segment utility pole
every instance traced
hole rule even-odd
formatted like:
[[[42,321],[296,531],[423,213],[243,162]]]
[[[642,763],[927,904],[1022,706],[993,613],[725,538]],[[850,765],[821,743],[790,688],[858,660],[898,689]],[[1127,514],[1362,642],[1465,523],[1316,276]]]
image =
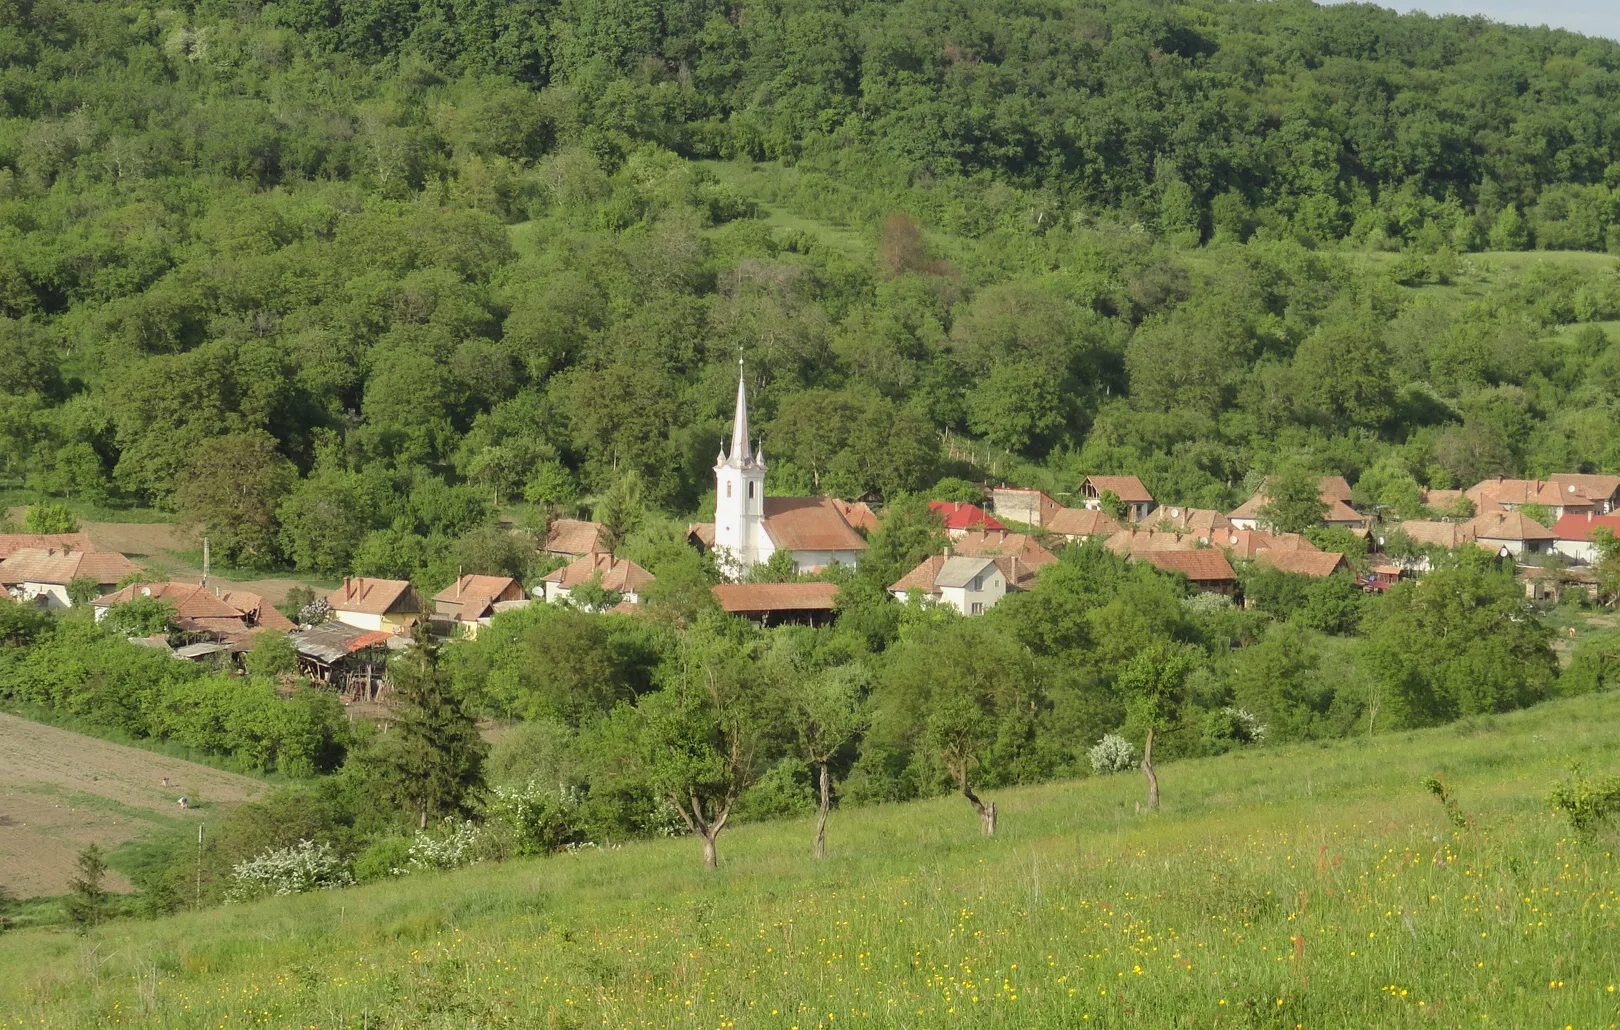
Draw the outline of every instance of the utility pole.
[[[208,582],[210,563],[210,549],[208,536],[204,536],[202,542],[202,576],[201,585],[206,586]]]
[[[202,859],[205,822],[200,822],[198,827],[195,890],[195,908],[200,911],[201,881],[201,865]]]

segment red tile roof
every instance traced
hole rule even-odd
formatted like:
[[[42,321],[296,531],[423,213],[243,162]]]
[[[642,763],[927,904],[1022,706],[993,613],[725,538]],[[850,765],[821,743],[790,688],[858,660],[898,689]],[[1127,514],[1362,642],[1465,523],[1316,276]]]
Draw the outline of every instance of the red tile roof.
[[[55,548],[24,548],[0,562],[0,584],[36,583],[66,586],[77,579],[91,579],[100,584],[113,584],[130,574],[140,570],[141,566],[119,553],[71,550],[66,552]]]
[[[96,599],[91,603],[98,608],[110,607],[128,602],[140,597],[154,597],[168,601],[178,618],[195,619],[227,619],[244,620],[245,613],[204,586],[197,584],[167,582],[134,584]]]
[[[929,509],[942,517],[947,530],[1006,530],[1007,526],[976,504],[965,502],[951,502],[929,501]]]
[[[1601,474],[1586,474],[1558,473],[1548,476],[1548,481],[1563,492],[1570,486],[1575,487],[1575,491],[1593,500],[1612,500],[1620,490],[1620,476]]]
[[[1152,551],[1177,550],[1190,550],[1199,547],[1200,539],[1194,534],[1187,534],[1125,528],[1111,536],[1104,542],[1104,547],[1117,554],[1134,554]]]
[[[1553,531],[1557,539],[1568,541],[1592,541],[1594,531],[1599,528],[1606,528],[1616,535],[1620,537],[1620,514],[1606,515],[1593,515],[1589,513],[1570,513],[1559,518],[1553,526]]]
[[[1319,578],[1327,577],[1339,569],[1348,567],[1344,554],[1335,552],[1268,550],[1256,554],[1256,562],[1268,564],[1280,571]]]
[[[1251,559],[1266,551],[1314,552],[1320,550],[1301,534],[1274,534],[1259,530],[1228,529],[1213,532],[1209,538],[1209,542],[1239,559]]]
[[[276,630],[292,630],[296,628],[294,623],[273,606],[262,596],[248,591],[232,590],[222,590],[219,596],[226,602],[246,614],[250,623],[256,628]]]
[[[1129,503],[1151,502],[1153,498],[1137,476],[1132,475],[1122,476],[1088,476],[1082,488],[1090,487],[1096,491],[1087,490],[1087,495],[1100,497],[1103,492],[1111,491],[1119,497],[1122,502]]]
[[[1464,492],[1474,502],[1480,515],[1492,513],[1510,505],[1516,507],[1531,503],[1549,507],[1586,508],[1594,504],[1575,477],[1565,476],[1547,480],[1490,479],[1482,481]]]
[[[520,584],[513,578],[504,576],[472,575],[462,575],[457,581],[434,596],[436,606],[440,604],[456,607],[456,616],[463,621],[475,620],[492,613],[493,605],[498,601],[524,599],[524,593]]]
[[[1196,550],[1172,550],[1150,551],[1132,555],[1132,560],[1147,562],[1164,571],[1182,574],[1194,583],[1234,583],[1236,576],[1231,566],[1220,550],[1210,549]]]
[[[1471,523],[1458,523],[1430,520],[1407,520],[1395,527],[1417,544],[1452,549],[1474,541],[1474,532]]]
[[[844,519],[833,500],[825,497],[795,498],[767,496],[764,500],[763,528],[777,550],[804,551],[864,551],[867,543]]]
[[[969,532],[950,542],[952,550],[961,555],[1003,555],[1016,556],[1020,561],[1034,569],[1057,561],[1057,557],[1027,535],[1002,531]]]
[[[1503,540],[1524,542],[1557,539],[1554,531],[1518,511],[1484,513],[1466,524],[1472,531],[1475,540]]]
[[[570,590],[587,582],[594,576],[600,576],[603,589],[618,593],[640,593],[655,577],[636,563],[604,553],[582,556],[563,568],[555,570],[544,577],[543,581]]]
[[[548,553],[582,555],[609,549],[607,531],[602,525],[593,522],[573,519],[557,519],[550,523],[544,548]]]
[[[1121,525],[1106,513],[1096,509],[1078,508],[1061,508],[1049,515],[1043,528],[1052,534],[1070,537],[1110,536],[1120,531]]]
[[[834,498],[832,502],[839,513],[850,526],[858,531],[869,533],[879,529],[879,520],[869,505],[863,501],[846,501]]]
[[[1217,510],[1209,509],[1187,508],[1176,506],[1160,506],[1144,521],[1154,529],[1167,525],[1175,530],[1207,537],[1216,531],[1233,528],[1233,524],[1227,516]]]
[[[1343,476],[1324,476],[1319,481],[1319,492],[1322,499],[1329,501],[1351,502],[1352,497],[1352,490]]]
[[[724,611],[732,613],[751,613],[781,611],[829,611],[833,609],[839,588],[837,584],[822,582],[758,584],[720,584],[713,587],[712,591]]]
[[[359,577],[345,580],[343,585],[329,594],[326,599],[334,610],[365,614],[380,615],[392,612],[403,613],[419,612],[422,607],[409,582]]]
[[[688,525],[688,536],[689,540],[695,539],[705,548],[713,550],[715,543],[715,522],[707,523],[693,523]]]
[[[947,557],[944,553],[929,556],[889,587],[891,592],[903,593],[916,588],[928,594],[934,592],[937,576]]]
[[[94,549],[87,534],[82,532],[57,534],[0,534],[0,561],[23,549],[53,549],[61,551],[90,551]]]
[[[1329,523],[1346,522],[1365,523],[1365,518],[1348,505],[1350,490],[1342,476],[1330,476],[1319,479],[1319,498],[1329,507],[1322,521]],[[1261,489],[1228,515],[1232,519],[1256,520],[1260,518],[1260,510],[1269,503],[1269,496]]]

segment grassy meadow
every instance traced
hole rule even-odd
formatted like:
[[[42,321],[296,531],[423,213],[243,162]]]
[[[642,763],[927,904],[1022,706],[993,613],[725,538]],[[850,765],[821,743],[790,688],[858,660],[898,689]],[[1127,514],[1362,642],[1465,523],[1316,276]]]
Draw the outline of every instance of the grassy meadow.
[[[1620,695],[1596,695],[1437,730],[1316,746],[1272,748],[1163,767],[1164,811],[1140,813],[1141,777],[1126,775],[991,793],[1002,811],[1001,835],[987,841],[961,797],[834,813],[826,861],[811,859],[808,821],[741,826],[721,837],[721,870],[705,875],[694,840],[663,840],[100,928],[84,938],[53,930],[0,935],[0,1012],[15,1026],[304,1027],[938,1027],[1613,1027],[1620,1019],[1620,871],[1610,841],[1577,841],[1543,799],[1573,759],[1594,773],[1620,768]],[[1469,821],[1459,830],[1419,783],[1432,774],[1446,781]]]

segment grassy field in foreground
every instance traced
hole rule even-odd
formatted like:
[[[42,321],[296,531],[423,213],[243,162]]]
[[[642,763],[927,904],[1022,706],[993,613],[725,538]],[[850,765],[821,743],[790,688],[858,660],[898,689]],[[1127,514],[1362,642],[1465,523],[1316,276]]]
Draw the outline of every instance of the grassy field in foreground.
[[[0,1022],[16,1026],[307,1027],[939,1027],[1608,1027],[1620,1022],[1620,871],[1608,843],[1577,843],[1543,798],[1573,758],[1595,773],[1620,766],[1620,694],[1565,701],[1445,729],[1334,744],[1261,750],[1164,767],[1165,811],[1139,814],[1140,777],[1128,775],[991,793],[1002,809],[1002,835],[986,841],[962,798],[834,813],[828,860],[812,860],[808,822],[741,826],[721,838],[722,869],[705,875],[691,839],[659,841],[101,928],[85,938],[45,930],[0,935]],[[1447,781],[1473,825],[1455,831],[1419,781],[1432,774]]]

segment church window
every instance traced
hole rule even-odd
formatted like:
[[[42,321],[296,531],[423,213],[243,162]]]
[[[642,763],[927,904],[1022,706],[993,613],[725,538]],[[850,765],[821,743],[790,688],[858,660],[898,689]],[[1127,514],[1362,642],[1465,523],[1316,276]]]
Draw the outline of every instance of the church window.
[[[753,499],[755,495],[755,482],[748,482],[748,495],[749,499]]]
[[[729,499],[732,495],[732,485],[729,481],[726,484],[726,497]]]

